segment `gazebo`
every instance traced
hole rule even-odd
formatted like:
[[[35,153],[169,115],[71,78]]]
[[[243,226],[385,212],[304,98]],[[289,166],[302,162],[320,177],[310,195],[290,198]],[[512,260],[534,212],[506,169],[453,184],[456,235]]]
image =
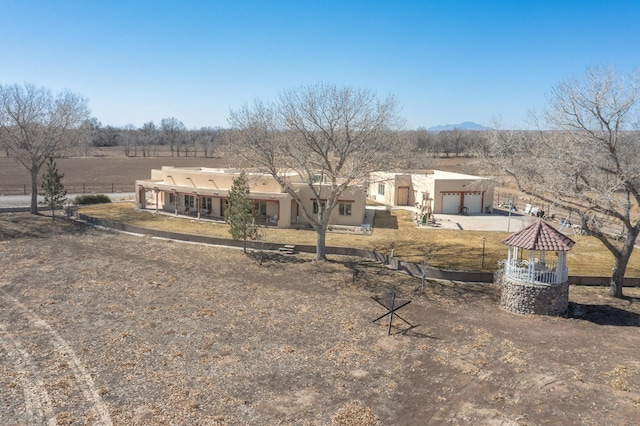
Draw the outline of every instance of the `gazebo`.
[[[538,220],[520,231],[508,237],[502,241],[508,248],[508,256],[504,262],[504,269],[502,278],[501,308],[512,312],[525,314],[562,315],[568,307],[568,270],[566,264],[566,254],[576,243],[542,220]],[[548,259],[550,251],[557,257],[553,259]],[[526,250],[526,258],[522,258]]]

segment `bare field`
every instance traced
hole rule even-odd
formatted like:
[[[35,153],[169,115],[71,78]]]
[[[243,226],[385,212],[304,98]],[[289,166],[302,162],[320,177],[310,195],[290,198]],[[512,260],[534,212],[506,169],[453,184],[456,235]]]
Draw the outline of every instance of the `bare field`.
[[[151,169],[157,169],[163,166],[191,166],[224,167],[229,166],[221,158],[187,157],[129,157],[116,155],[114,156],[99,157],[63,158],[57,159],[56,163],[60,173],[64,174],[63,183],[70,193],[82,192],[83,188],[87,192],[111,192],[110,189],[113,185],[115,191],[126,192],[134,192],[135,179],[149,179],[151,174]],[[26,185],[27,193],[30,193],[30,175],[26,169],[9,158],[0,158],[0,194],[11,195],[20,195]],[[44,174],[44,168],[40,174]]]
[[[0,259],[4,268],[0,280],[0,419],[3,424],[56,424],[321,425],[528,424],[632,425],[640,418],[640,363],[636,356],[640,348],[640,289],[627,289],[628,300],[609,299],[603,289],[570,288],[572,305],[580,319],[552,318],[513,315],[499,310],[496,287],[431,281],[421,293],[418,281],[369,263],[357,263],[355,276],[349,260],[317,263],[302,255],[283,257],[273,254],[261,265],[236,250],[179,243],[94,230],[25,214],[0,215]],[[400,314],[418,327],[405,334],[386,335],[386,322],[371,323],[385,311],[369,297],[394,291],[400,300],[413,300]]]
[[[125,192],[133,192],[136,179],[148,179],[152,169],[158,169],[164,166],[181,166],[226,167],[233,166],[233,159],[221,150],[213,158],[195,157],[171,157],[169,152],[161,151],[159,157],[128,157],[124,155],[122,148],[93,148],[88,157],[71,157],[55,159],[60,172],[65,175],[63,181],[69,192],[82,192],[83,183],[85,192],[109,192],[112,185],[116,191]],[[22,195],[25,187],[30,194],[30,173],[21,165],[9,158],[0,158],[0,194],[11,195]],[[468,167],[469,159],[461,158],[443,158],[429,161],[437,163],[443,170],[459,171]],[[40,174],[44,173],[43,169]]]

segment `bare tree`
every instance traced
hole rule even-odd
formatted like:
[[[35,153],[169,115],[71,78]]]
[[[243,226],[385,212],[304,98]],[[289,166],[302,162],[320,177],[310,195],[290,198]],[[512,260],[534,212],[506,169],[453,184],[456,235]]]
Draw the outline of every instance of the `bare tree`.
[[[450,131],[440,131],[437,135],[437,139],[438,143],[437,144],[439,153],[444,153],[447,158],[449,157],[453,147],[451,142]]]
[[[12,157],[26,168],[31,173],[31,213],[38,214],[38,175],[42,166],[48,159],[77,144],[81,133],[78,129],[89,116],[87,100],[69,91],[64,91],[55,95],[49,90],[28,83],[23,85],[0,85],[0,126],[6,146]]]
[[[139,132],[139,139],[141,142],[142,147],[143,157],[151,157],[151,147],[156,145],[157,141],[157,136],[158,132],[154,122],[150,121],[143,124],[143,125]]]
[[[119,146],[119,141],[122,137],[121,130],[115,127],[109,125],[101,129],[101,136],[99,139],[99,146]]]
[[[192,131],[190,132],[193,139],[195,145],[199,146],[201,148],[205,158],[213,156],[213,152],[222,132],[221,128],[216,128],[202,127],[201,129]]]
[[[640,229],[640,223],[637,212],[640,205],[640,164],[639,133],[635,132],[640,111],[637,76],[625,77],[613,70],[598,68],[588,70],[583,78],[564,81],[551,91],[547,112],[538,122],[542,130],[537,133],[537,138],[532,140],[520,132],[496,132],[488,160],[498,165],[514,178],[521,190],[577,215],[586,234],[596,237],[613,255],[614,261],[610,287],[610,296],[623,297],[623,278]]]
[[[230,114],[230,124],[245,149],[239,149],[246,157],[250,164],[255,164],[273,176],[281,186],[301,207],[304,216],[317,233],[316,260],[326,260],[325,236],[330,215],[337,205],[340,195],[351,185],[365,179],[370,172],[389,165],[389,147],[401,122],[396,111],[396,102],[392,96],[381,100],[370,90],[319,84],[283,92],[278,101],[270,105],[257,101],[250,107],[246,105]],[[309,211],[284,171],[292,171],[310,188],[316,201],[317,212]]]
[[[5,132],[4,128],[0,125],[0,147],[5,154],[6,158],[10,158],[10,152],[9,148],[8,139],[4,134]]]
[[[94,117],[85,120],[82,124],[81,129],[83,133],[79,143],[79,147],[81,151],[81,155],[85,156],[85,157],[89,156],[89,149],[94,146],[100,146],[102,141],[100,141],[102,134],[102,125],[98,119]]]
[[[131,152],[132,146],[134,151],[133,156],[137,156],[138,135],[136,127],[130,123],[121,128],[122,141],[122,145],[124,150],[125,155],[128,157],[132,156]]]
[[[174,117],[163,118],[160,124],[160,128],[162,132],[164,142],[170,144],[171,155],[174,156],[174,151],[179,158],[180,154],[180,146],[183,141],[186,128],[183,123]]]

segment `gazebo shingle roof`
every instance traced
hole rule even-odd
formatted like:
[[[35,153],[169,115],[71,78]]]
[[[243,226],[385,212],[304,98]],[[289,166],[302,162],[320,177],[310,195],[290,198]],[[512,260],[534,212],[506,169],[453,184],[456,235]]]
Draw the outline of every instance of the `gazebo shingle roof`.
[[[502,242],[506,245],[530,250],[545,251],[568,251],[574,246],[575,242],[555,229],[544,221],[540,220],[506,238]]]

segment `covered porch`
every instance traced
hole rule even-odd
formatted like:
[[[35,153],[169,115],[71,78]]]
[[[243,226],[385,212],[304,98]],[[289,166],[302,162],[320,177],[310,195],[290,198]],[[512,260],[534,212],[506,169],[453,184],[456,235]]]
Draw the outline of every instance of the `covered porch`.
[[[187,216],[192,218],[224,221],[225,211],[228,201],[228,190],[211,190],[199,188],[183,188],[167,185],[159,184],[155,185],[138,185],[137,196],[137,208],[151,210],[157,213],[161,212],[174,214],[176,216]],[[252,193],[256,223],[267,226],[282,227],[290,227],[290,211],[291,199],[288,194]]]

